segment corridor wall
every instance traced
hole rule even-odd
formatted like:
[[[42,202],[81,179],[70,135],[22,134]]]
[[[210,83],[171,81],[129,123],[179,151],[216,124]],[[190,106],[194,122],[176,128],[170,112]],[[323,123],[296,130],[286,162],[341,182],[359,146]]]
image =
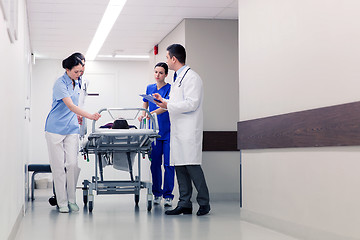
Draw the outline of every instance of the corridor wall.
[[[0,125],[2,129],[0,141],[0,161],[2,168],[2,172],[0,175],[0,180],[2,188],[2,196],[0,200],[0,239],[6,239],[14,237],[17,228],[23,215],[26,203],[25,198],[25,165],[27,161],[28,152],[27,143],[29,140],[28,130],[29,122],[29,110],[25,111],[25,107],[27,107],[30,100],[30,86],[31,60],[26,8],[26,4],[25,0],[19,0],[17,11],[18,22],[17,29],[17,39],[11,44],[8,34],[8,22],[4,20],[3,12],[0,10],[0,51],[1,55],[0,62],[0,80],[1,84],[0,105],[1,112]]]
[[[323,107],[351,102],[359,101],[360,76],[359,63],[360,50],[359,45],[360,35],[358,30],[360,3],[354,0],[338,1],[310,0],[294,1],[239,0],[239,7],[239,60],[240,77],[239,82],[239,101],[240,121]],[[360,176],[358,172],[360,165],[360,146],[348,147],[298,148],[249,150],[242,150],[243,182],[243,208],[241,214],[244,219],[291,234],[303,239],[360,239],[359,223],[360,197]]]

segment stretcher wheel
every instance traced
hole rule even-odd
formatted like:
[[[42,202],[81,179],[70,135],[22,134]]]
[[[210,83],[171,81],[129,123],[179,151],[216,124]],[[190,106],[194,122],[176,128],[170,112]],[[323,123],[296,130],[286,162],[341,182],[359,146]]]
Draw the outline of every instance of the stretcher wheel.
[[[148,201],[147,210],[150,211],[151,211],[152,207],[152,201]]]
[[[84,195],[83,198],[84,205],[86,206],[88,202],[88,196],[86,195]]]
[[[88,201],[88,188],[86,187],[84,187],[82,188],[83,192],[83,198],[84,206],[86,206]]]
[[[89,201],[89,212],[92,212],[93,208],[93,201]]]
[[[135,201],[136,207],[138,205],[139,201],[139,195],[135,195]]]

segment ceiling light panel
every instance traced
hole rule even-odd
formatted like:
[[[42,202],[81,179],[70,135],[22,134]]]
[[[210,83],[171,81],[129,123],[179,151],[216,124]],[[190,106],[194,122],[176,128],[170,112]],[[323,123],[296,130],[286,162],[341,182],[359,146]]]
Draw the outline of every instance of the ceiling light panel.
[[[112,28],[123,8],[126,2],[126,0],[110,0],[102,19],[97,29],[94,37],[92,40],[88,50],[86,54],[86,58],[89,60],[94,60],[96,57]]]

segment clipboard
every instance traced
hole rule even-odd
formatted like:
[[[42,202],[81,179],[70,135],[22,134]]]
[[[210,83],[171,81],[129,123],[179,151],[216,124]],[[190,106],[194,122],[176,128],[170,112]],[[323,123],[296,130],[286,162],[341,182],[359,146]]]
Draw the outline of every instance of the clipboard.
[[[162,102],[158,100],[151,95],[143,94],[138,95],[140,96],[155,104],[157,103],[161,103]]]

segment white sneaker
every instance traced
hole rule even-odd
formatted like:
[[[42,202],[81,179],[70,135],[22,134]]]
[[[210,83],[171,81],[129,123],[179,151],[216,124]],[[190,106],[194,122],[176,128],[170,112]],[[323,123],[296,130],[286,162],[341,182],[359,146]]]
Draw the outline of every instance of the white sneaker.
[[[68,206],[63,206],[65,207],[59,207],[59,212],[62,213],[69,213],[69,209]]]
[[[155,205],[159,205],[161,202],[162,197],[155,197],[154,199],[154,203]]]
[[[170,198],[165,198],[165,201],[164,206],[171,207],[172,205],[172,199]]]
[[[71,211],[74,212],[80,211],[79,210],[79,208],[77,204],[76,203],[72,203],[68,202],[70,203],[68,204]]]

